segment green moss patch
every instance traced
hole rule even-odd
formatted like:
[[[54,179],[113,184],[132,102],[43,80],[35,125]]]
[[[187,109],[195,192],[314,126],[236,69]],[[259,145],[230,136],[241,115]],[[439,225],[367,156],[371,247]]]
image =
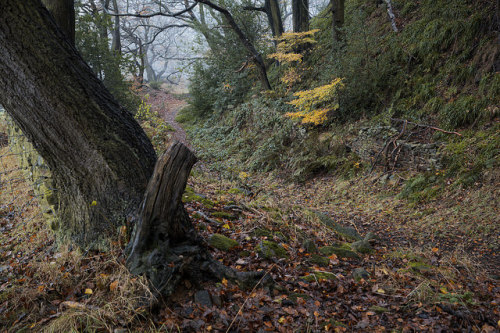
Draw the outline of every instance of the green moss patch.
[[[330,272],[321,272],[317,271],[307,275],[300,278],[308,282],[314,282],[322,280],[334,280],[338,278],[332,273]]]
[[[219,234],[215,234],[210,237],[209,241],[208,241],[210,245],[220,250],[224,251],[228,251],[233,248],[239,245],[239,243],[238,242],[223,235]]]
[[[359,255],[357,254],[353,251],[352,250],[340,247],[328,246],[324,246],[319,249],[320,253],[324,254],[322,255],[330,256],[334,254],[338,257],[343,259],[345,258],[356,259],[360,259]]]
[[[288,255],[286,250],[280,245],[274,242],[265,240],[263,241],[262,241],[257,245],[255,249],[258,254],[263,257],[267,259],[280,258],[288,258]]]
[[[317,254],[312,254],[309,259],[309,261],[313,264],[314,264],[321,266],[326,267],[328,266],[330,261],[329,258],[321,256]]]

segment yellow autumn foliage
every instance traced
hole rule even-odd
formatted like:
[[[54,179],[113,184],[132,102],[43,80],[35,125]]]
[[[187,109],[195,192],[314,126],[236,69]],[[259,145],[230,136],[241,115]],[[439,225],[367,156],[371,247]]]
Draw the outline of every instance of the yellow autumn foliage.
[[[331,83],[308,90],[301,91],[294,93],[296,99],[287,103],[293,105],[299,111],[287,113],[286,116],[296,119],[302,119],[301,123],[309,123],[317,125],[324,123],[327,119],[327,113],[340,108],[338,103],[333,104],[336,98],[337,91],[343,87],[342,78],[336,78]],[[319,107],[328,103],[330,107]]]

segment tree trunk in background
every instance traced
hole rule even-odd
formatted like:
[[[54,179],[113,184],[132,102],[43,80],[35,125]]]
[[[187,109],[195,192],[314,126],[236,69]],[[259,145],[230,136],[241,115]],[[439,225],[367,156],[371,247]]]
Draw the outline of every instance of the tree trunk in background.
[[[333,37],[335,41],[339,41],[342,40],[342,34],[340,29],[343,27],[344,23],[345,8],[344,3],[345,5],[345,0],[330,0],[331,8],[332,13]]]
[[[292,0],[292,8],[293,32],[303,32],[309,30],[309,0]]]
[[[59,219],[58,234],[85,248],[97,248],[107,245],[107,237],[115,232],[117,227],[123,224],[128,215],[136,211],[153,170],[156,159],[154,149],[144,132],[128,111],[120,107],[108,91],[53,22],[49,13],[39,0],[1,0],[0,5],[0,93],[0,102],[18,125],[50,167],[59,199]]]
[[[52,15],[56,22],[64,33],[65,33],[73,45],[75,44],[75,17],[74,0],[42,0],[42,2],[46,7]]]
[[[120,24],[120,17],[115,15],[114,19],[113,36],[112,41],[112,45],[111,47],[115,54],[121,55],[121,45]],[[113,0],[113,5],[115,13],[118,14],[119,12],[117,1],[118,0]]]
[[[281,36],[284,31],[281,12],[278,0],[266,0],[264,8],[267,15],[270,27],[272,31],[273,37],[277,38]]]
[[[229,11],[226,9],[215,4],[210,1],[206,0],[195,0],[199,3],[202,3],[215,10],[222,14],[229,25],[237,35],[240,41],[244,46],[253,58],[254,62],[257,67],[258,75],[261,82],[263,88],[267,90],[273,90],[268,79],[265,64],[261,55],[255,48],[251,42],[240,28]]]

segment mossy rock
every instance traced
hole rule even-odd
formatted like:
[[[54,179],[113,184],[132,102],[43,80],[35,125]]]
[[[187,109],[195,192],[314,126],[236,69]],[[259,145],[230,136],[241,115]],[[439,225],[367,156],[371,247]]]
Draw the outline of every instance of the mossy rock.
[[[330,246],[324,246],[319,249],[319,252],[324,255],[329,256],[333,254],[340,258],[360,259],[359,255],[353,251],[352,250],[340,247]]]
[[[294,302],[296,302],[298,298],[301,298],[306,300],[311,298],[310,297],[310,296],[306,294],[302,293],[293,292],[288,295],[288,299],[289,299]]]
[[[236,194],[234,195],[241,194],[245,194],[245,191],[243,189],[239,188],[232,188],[226,192],[230,194]]]
[[[362,279],[367,280],[370,276],[370,274],[363,268],[357,268],[353,270],[352,275],[355,281],[359,281]]]
[[[308,282],[315,282],[321,280],[334,280],[338,278],[332,273],[330,272],[319,272],[317,271],[307,275],[300,278]]]
[[[242,258],[248,257],[252,254],[248,251],[244,250],[242,251],[240,251],[238,255]]]
[[[253,234],[257,237],[269,237],[269,238],[273,236],[273,233],[269,230],[262,228],[258,228],[254,230]]]
[[[351,248],[357,252],[365,254],[372,253],[373,251],[373,249],[368,241],[364,240],[359,240],[361,241],[357,241],[351,244]]]
[[[318,251],[318,249],[313,239],[307,239],[303,241],[302,246],[307,252],[308,253],[317,253]]]
[[[288,255],[286,250],[280,245],[274,242],[265,240],[263,241],[262,241],[257,245],[255,249],[258,254],[263,257],[267,259],[280,258],[288,258]]]
[[[213,234],[208,241],[209,244],[214,247],[220,250],[224,251],[228,251],[233,248],[239,245],[240,244],[236,241],[223,235],[219,234]]]
[[[318,218],[321,223],[331,229],[339,236],[348,241],[357,241],[363,239],[355,229],[350,227],[345,227],[338,224],[325,214],[320,212],[314,211],[309,211],[313,214]]]
[[[409,269],[412,271],[419,273],[427,273],[431,271],[432,269],[433,268],[429,265],[425,263],[421,262],[410,262],[408,265]]]
[[[211,214],[213,217],[226,219],[230,220],[234,220],[238,217],[230,213],[222,211],[218,211],[216,212],[212,212]]]
[[[369,232],[365,235],[364,240],[366,241],[370,241],[372,240],[379,241],[381,240],[379,236],[372,232]]]
[[[317,254],[313,254],[309,257],[309,261],[313,264],[314,264],[321,266],[326,267],[328,266],[330,262],[329,258],[321,256]]]
[[[388,309],[383,307],[374,305],[369,308],[369,310],[374,312],[378,314],[381,314],[389,311]]]
[[[196,194],[192,188],[188,186],[185,191],[182,197],[182,203],[198,202],[202,204],[207,208],[212,209],[215,205],[215,203],[211,200],[202,195],[198,194]]]

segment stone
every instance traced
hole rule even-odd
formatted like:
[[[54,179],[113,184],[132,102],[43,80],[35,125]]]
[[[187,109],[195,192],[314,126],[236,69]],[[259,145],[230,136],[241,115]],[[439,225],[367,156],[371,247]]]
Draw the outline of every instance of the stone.
[[[384,313],[390,311],[387,308],[375,305],[374,305],[370,307],[369,310],[379,314]]]
[[[359,281],[362,279],[366,280],[367,279],[371,276],[370,275],[364,268],[357,268],[353,270],[352,275],[354,279],[354,280]]]
[[[300,278],[308,282],[315,282],[321,280],[333,280],[338,278],[332,273],[330,272],[321,272],[317,271],[307,275]]]
[[[429,265],[421,262],[412,262],[408,265],[411,270],[418,273],[427,273],[431,271],[432,269],[433,268]]]
[[[313,239],[307,239],[303,242],[302,246],[307,252],[308,253],[317,253],[318,251],[318,249]]]
[[[351,244],[351,248],[357,252],[361,253],[366,254],[373,252],[373,249],[369,242],[366,240],[359,240],[361,241],[357,241]]]
[[[211,297],[207,290],[200,290],[195,293],[194,298],[195,303],[197,303],[201,305],[209,308],[213,305]]]
[[[211,296],[213,304],[218,307],[222,307],[222,297],[219,295],[213,295]]]
[[[255,249],[258,254],[262,257],[267,258],[265,259],[282,258],[287,258],[288,256],[287,251],[280,245],[274,242],[266,240],[265,240],[263,241],[262,241],[257,245]]]
[[[232,239],[220,234],[214,234],[209,238],[208,243],[215,248],[216,248],[223,251],[228,251],[233,248],[240,245],[239,244],[238,242]]]
[[[309,257],[309,261],[314,264],[321,266],[326,267],[328,266],[330,262],[329,258],[321,256],[317,254],[313,254]]]
[[[368,232],[365,236],[364,240],[367,241],[373,241],[371,240],[379,241],[380,239],[380,237],[373,232]]]
[[[357,254],[353,251],[345,248],[333,246],[324,246],[319,249],[320,253],[327,256],[332,256],[330,255],[335,254],[338,258],[342,258],[342,259],[346,258],[355,259],[360,259],[359,255]]]
[[[315,215],[316,215],[322,224],[328,227],[334,231],[338,235],[344,239],[351,241],[355,241],[362,240],[362,238],[357,231],[353,228],[349,227],[345,227],[338,224],[325,214],[317,211],[310,211]]]

